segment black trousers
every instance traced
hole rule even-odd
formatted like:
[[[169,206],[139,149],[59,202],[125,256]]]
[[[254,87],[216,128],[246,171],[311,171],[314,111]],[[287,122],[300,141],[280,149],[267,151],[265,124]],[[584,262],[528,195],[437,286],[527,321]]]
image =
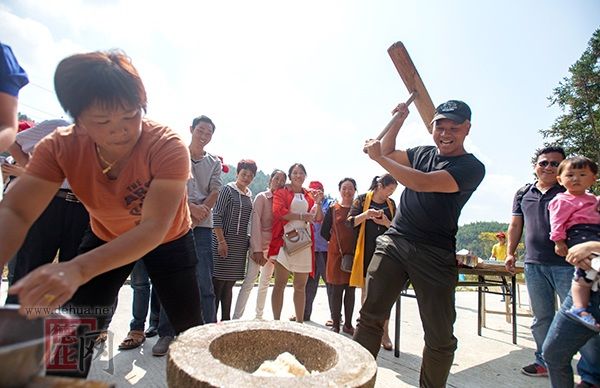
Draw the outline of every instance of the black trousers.
[[[192,230],[177,240],[162,244],[142,257],[154,288],[177,334],[189,328],[203,323],[199,290],[197,284],[195,267],[197,262]],[[80,326],[78,333],[78,341],[71,344],[71,352],[78,355],[79,368],[75,370],[47,370],[47,375],[56,375],[78,377],[86,377],[89,372],[93,355],[93,344],[100,328],[105,327],[105,321],[112,316],[114,303],[120,289],[127,277],[131,272],[135,262],[126,265],[99,275],[80,287],[71,299],[61,309],[66,312],[71,312],[79,318],[91,319],[96,330],[88,334],[90,327]],[[89,251],[105,243],[88,230],[82,242],[80,253]]]
[[[351,287],[347,284],[345,285],[329,285],[332,289],[331,304],[331,316],[333,321],[334,327],[339,327],[341,317],[342,303],[344,307],[344,323],[346,327],[352,327],[352,317],[354,309],[355,299],[355,287]]]
[[[384,235],[377,238],[377,246],[367,272],[366,299],[361,309],[359,322],[353,338],[361,344],[376,357],[380,348],[384,322],[408,279],[413,283],[425,337],[425,341],[420,376],[420,387],[445,387],[457,344],[457,340],[453,334],[453,325],[456,319],[455,302],[455,289],[458,274],[454,252],[429,245],[417,243],[398,236]]]
[[[232,302],[232,290],[235,284],[235,281],[221,280],[213,277],[213,285],[215,294],[216,310],[218,310],[220,304],[221,310],[221,321],[226,321],[231,319],[230,314]]]
[[[89,225],[89,216],[83,204],[55,196],[44,211],[32,225],[27,234],[23,244],[13,259],[14,269],[9,278],[10,286],[32,271],[41,266],[52,262],[58,253],[58,258],[61,262],[69,260],[76,256],[84,234]],[[18,296],[8,294],[6,303],[19,304]]]

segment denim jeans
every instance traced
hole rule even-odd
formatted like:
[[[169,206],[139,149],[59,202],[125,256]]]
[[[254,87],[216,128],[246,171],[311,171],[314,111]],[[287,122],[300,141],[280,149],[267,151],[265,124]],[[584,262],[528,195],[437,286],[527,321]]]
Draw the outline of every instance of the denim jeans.
[[[196,269],[196,273],[201,295],[203,316],[205,323],[216,323],[216,309],[215,294],[212,281],[213,273],[212,233],[212,228],[200,227],[195,227],[193,231],[198,262]]]
[[[304,322],[309,321],[312,313],[313,304],[318,288],[320,277],[325,281],[328,298],[330,314],[331,316],[331,305],[332,289],[327,282],[326,278],[326,274],[327,252],[315,252],[315,270],[314,277],[309,277],[305,288],[306,296],[306,300],[304,312]]]
[[[548,332],[543,345],[543,353],[551,382],[552,388],[573,387],[573,371],[571,365],[572,358],[579,350],[581,358],[577,366],[580,375],[583,381],[596,385],[600,385],[600,335],[564,313],[572,307],[571,293],[569,293],[560,310],[556,315]],[[593,292],[590,299],[590,310],[597,321],[600,321],[600,292]]]
[[[144,330],[145,322],[148,312],[150,296],[150,289],[151,283],[145,266],[142,260],[138,260],[134,266],[130,276],[130,284],[133,290],[132,312],[133,318],[130,323],[130,330]]]
[[[160,312],[161,308],[159,299],[157,295],[154,287],[151,287],[150,308],[149,326],[153,326],[153,327],[158,329]]]
[[[556,309],[555,300],[557,294],[559,296],[561,303],[563,303],[570,289],[574,270],[572,266],[555,266],[526,263],[524,270],[527,288],[530,299],[531,307],[534,318],[531,328],[532,334],[536,343],[535,359],[535,363],[545,367],[545,363],[542,354],[542,346],[554,317]]]

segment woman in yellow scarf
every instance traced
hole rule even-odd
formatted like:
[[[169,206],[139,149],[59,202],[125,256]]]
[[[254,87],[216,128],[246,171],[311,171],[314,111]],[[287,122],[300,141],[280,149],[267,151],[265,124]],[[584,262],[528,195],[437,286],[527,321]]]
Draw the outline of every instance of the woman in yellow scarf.
[[[376,238],[385,232],[389,227],[396,210],[395,202],[390,197],[394,192],[398,185],[397,181],[388,173],[374,178],[368,192],[357,197],[353,203],[348,219],[355,228],[357,235],[357,239],[354,259],[350,281],[350,286],[362,288],[361,303],[364,302],[366,295],[364,286],[366,273],[376,247]],[[382,338],[382,344],[386,350],[392,350],[392,343],[388,331],[388,319],[384,326],[384,334]]]

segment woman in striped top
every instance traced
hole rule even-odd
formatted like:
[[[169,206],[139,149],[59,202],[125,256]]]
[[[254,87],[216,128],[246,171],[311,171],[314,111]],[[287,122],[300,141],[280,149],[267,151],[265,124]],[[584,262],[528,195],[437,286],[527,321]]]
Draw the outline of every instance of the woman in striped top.
[[[257,170],[256,162],[249,160],[241,160],[237,166],[236,181],[228,184],[221,189],[216,203],[213,209],[213,228],[215,241],[213,245],[214,265],[213,282],[216,299],[216,311],[221,303],[221,321],[230,320],[230,313],[232,298],[232,289],[236,281],[244,279],[249,241],[249,232],[248,228],[252,210],[252,194],[248,186],[253,180]]]

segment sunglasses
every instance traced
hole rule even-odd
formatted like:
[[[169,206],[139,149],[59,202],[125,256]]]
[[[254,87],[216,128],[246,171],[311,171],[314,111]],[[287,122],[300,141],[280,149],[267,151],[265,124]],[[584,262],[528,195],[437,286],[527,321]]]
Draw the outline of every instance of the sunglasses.
[[[560,162],[555,161],[551,161],[543,160],[544,161],[540,161],[536,164],[541,167],[546,167],[549,165],[555,168],[559,166]]]

